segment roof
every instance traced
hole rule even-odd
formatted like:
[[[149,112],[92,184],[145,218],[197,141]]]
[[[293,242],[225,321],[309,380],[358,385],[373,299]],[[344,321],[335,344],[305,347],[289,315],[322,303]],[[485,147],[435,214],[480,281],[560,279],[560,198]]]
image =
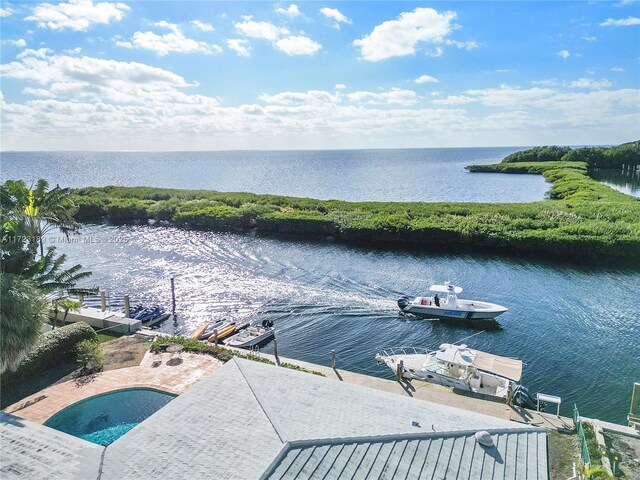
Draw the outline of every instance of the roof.
[[[338,478],[409,479],[435,478],[439,479],[450,478],[477,479],[490,478],[529,478],[540,479],[547,478],[546,445],[546,434],[538,429],[523,430],[519,431],[505,430],[491,431],[496,448],[486,448],[477,443],[472,432],[433,433],[339,440],[327,440],[296,442],[290,443],[261,479],[276,480]],[[504,461],[514,457],[516,461]]]
[[[4,412],[0,412],[0,476],[3,480],[16,479],[39,479],[43,480],[78,479],[87,479],[96,478],[104,448],[100,446],[36,423],[28,421]]]
[[[431,292],[448,293],[453,290],[454,293],[457,294],[461,293],[463,291],[462,287],[460,287],[452,285],[432,285],[429,289]]]
[[[520,425],[509,421],[433,403],[246,360],[233,359],[182,394],[105,449],[39,425],[37,429],[47,437],[42,443],[59,447],[57,453],[62,455],[60,445],[83,444],[87,449],[70,449],[71,458],[60,462],[67,469],[58,478],[86,480],[98,477],[99,469],[91,452],[104,452],[100,480],[206,478],[247,480],[274,477],[286,460],[292,465],[307,456],[319,464],[330,461],[331,456],[315,456],[323,449],[345,462],[345,468],[357,471],[364,461],[396,463],[398,471],[404,468],[413,473],[413,463],[428,445],[432,445],[424,458],[428,468],[442,469],[449,460],[459,462],[446,467],[462,472],[471,471],[479,457],[490,463],[499,454],[503,463],[496,467],[501,473],[499,478],[516,478],[516,468],[527,472],[529,478],[546,479],[546,448],[538,451],[536,459],[522,456],[521,445],[534,445],[532,433],[540,439],[547,438],[544,430]],[[504,440],[505,449],[482,453],[471,439],[472,433],[479,430],[496,431],[498,446]],[[34,462],[26,446],[13,462],[17,466],[27,466]],[[80,475],[74,466],[86,460],[88,470],[95,466],[95,475]],[[414,456],[399,454],[399,446],[416,449]],[[358,449],[363,458],[355,456],[343,457],[340,453]],[[307,478],[304,472],[295,477],[295,464],[285,478]],[[481,478],[494,478],[493,473],[483,470]],[[331,474],[323,478],[342,478],[330,468]],[[16,437],[16,429],[12,429],[9,436],[12,443]],[[364,456],[364,445],[372,445]],[[435,447],[439,453],[432,458]]]

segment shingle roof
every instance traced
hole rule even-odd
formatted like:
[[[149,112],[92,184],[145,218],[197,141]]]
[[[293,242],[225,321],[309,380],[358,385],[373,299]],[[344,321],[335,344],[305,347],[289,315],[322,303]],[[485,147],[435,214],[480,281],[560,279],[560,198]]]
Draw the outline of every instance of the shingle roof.
[[[457,478],[547,478],[546,434],[544,430],[522,426],[513,422],[364,387],[325,379],[308,374],[235,358],[198,383],[105,449],[100,480],[209,478],[247,480],[261,478],[308,478],[309,468],[316,468],[315,478],[351,478],[349,472],[362,479],[371,466],[370,478],[379,478],[379,472],[385,472],[383,478],[412,478],[418,466],[436,478],[444,478],[444,472],[460,474]],[[39,425],[33,425],[44,444],[60,444],[59,435],[74,446],[57,460],[63,470],[57,478],[74,479],[97,478],[102,448]],[[16,468],[26,468],[32,463],[47,462],[53,450],[44,458],[31,459],[30,447],[25,443],[23,447],[8,452]],[[472,433],[479,430],[490,430],[499,446],[491,452],[475,444]],[[16,428],[6,428],[11,443],[23,441]],[[476,468],[483,468],[481,477],[474,476]],[[80,473],[77,466],[86,462],[86,468]],[[87,475],[94,468],[95,475]]]
[[[96,478],[104,448],[59,431],[28,421],[4,412],[0,412],[0,477],[4,480],[17,479],[26,480],[37,479],[41,480],[82,479]]]

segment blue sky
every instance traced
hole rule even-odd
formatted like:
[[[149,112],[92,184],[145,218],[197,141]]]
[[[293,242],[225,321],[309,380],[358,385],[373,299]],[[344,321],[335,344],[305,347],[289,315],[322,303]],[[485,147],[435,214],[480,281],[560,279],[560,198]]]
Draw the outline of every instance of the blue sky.
[[[152,2],[94,2],[90,0],[74,0],[60,3],[2,2],[2,150],[174,150],[372,148],[562,144],[615,144],[640,138],[640,2],[627,0],[604,2]]]

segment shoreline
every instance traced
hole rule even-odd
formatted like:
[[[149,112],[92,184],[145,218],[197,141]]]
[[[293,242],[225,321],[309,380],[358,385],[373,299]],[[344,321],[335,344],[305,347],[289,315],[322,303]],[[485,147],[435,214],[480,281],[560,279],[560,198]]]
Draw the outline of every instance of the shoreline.
[[[549,200],[527,203],[382,202],[352,202],[259,194],[139,187],[90,187],[72,190],[78,205],[77,220],[84,223],[106,222],[116,224],[152,224],[207,231],[226,231],[313,240],[328,240],[355,246],[464,253],[482,252],[540,258],[551,260],[580,260],[600,264],[640,264],[640,201],[635,197],[619,192],[588,177],[586,164],[582,162],[533,162],[469,166],[470,171],[510,172],[542,174],[550,184]]]

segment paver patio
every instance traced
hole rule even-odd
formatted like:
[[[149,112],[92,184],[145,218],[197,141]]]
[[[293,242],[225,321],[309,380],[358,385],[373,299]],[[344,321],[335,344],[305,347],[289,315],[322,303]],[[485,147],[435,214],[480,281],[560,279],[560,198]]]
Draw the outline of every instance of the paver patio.
[[[139,366],[113,370],[71,380],[49,387],[6,408],[5,411],[34,422],[43,423],[60,410],[88,397],[116,390],[128,388],[152,388],[179,395],[206,375],[220,367],[222,363],[213,357],[206,355],[183,353],[179,356],[166,353],[159,354],[147,353]]]

